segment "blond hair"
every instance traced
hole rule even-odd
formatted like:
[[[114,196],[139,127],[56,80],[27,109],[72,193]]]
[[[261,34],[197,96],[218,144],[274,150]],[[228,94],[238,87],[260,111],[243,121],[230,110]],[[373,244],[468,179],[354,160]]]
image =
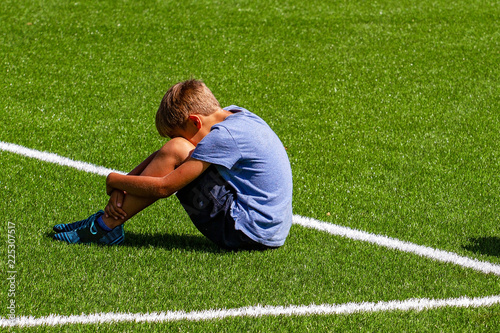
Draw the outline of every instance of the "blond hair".
[[[184,129],[189,116],[193,114],[209,115],[221,108],[220,104],[210,90],[202,81],[192,79],[182,82],[180,82],[171,87],[164,96],[161,102],[158,110],[156,114],[156,127],[160,135],[164,137],[169,137],[175,128],[182,128]]]

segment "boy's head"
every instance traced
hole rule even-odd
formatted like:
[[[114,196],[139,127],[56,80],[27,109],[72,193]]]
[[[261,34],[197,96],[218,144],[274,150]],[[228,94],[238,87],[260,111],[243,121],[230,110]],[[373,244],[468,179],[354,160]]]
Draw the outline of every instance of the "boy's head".
[[[160,135],[164,137],[171,137],[171,133],[178,128],[184,129],[190,115],[197,114],[207,116],[215,112],[221,108],[220,104],[212,93],[205,84],[201,81],[193,79],[178,83],[170,88],[164,96],[161,102],[156,115],[156,126]]]

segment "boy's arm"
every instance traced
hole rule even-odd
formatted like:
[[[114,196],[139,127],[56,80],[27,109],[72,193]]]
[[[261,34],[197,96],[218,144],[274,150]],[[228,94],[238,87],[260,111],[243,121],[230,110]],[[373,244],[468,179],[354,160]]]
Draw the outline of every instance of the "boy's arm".
[[[110,198],[107,205],[105,209],[105,216],[108,217],[110,216],[116,219],[120,218],[122,219],[126,217],[126,212],[121,208],[125,197],[125,192],[122,190],[115,189],[109,194]],[[144,169],[149,165],[156,155],[157,155],[158,151],[156,151],[147,158],[137,166],[133,170],[128,173],[128,175],[137,175],[141,174]]]
[[[159,198],[168,197],[188,184],[204,172],[210,165],[210,163],[190,158],[188,160],[166,176],[162,177],[139,176],[133,175],[123,175],[116,173],[109,174],[106,180],[107,191],[108,195],[115,189],[121,190],[133,195],[145,197],[154,197]]]

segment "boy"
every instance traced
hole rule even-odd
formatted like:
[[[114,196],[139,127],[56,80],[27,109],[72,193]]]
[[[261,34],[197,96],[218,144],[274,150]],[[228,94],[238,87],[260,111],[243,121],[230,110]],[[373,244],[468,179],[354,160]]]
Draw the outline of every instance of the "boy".
[[[245,109],[235,106],[222,109],[218,101],[202,81],[189,80],[177,84],[169,89],[162,100],[156,115],[156,127],[161,136],[171,138],[161,149],[151,155],[127,175],[112,173],[106,178],[106,189],[110,199],[105,209],[82,221],[54,226],[56,240],[72,243],[120,244],[124,239],[123,223],[160,198],[167,197],[175,193],[196,227],[209,239],[222,248],[233,250],[262,250],[282,246],[288,234],[292,220],[292,177],[290,165],[284,148],[278,137],[262,119]]]

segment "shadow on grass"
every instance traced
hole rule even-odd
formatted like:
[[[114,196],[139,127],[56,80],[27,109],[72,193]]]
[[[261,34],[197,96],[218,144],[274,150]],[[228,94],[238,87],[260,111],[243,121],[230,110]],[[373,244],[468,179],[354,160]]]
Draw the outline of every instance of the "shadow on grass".
[[[489,237],[477,237],[468,239],[469,244],[463,246],[464,249],[477,253],[487,255],[499,257],[500,255],[500,237]]]
[[[122,246],[137,247],[160,247],[166,249],[183,249],[192,251],[196,251],[216,253],[221,252],[221,250],[202,235],[187,235],[165,234],[144,234],[131,232],[127,231],[125,235],[125,240]]]
[[[157,247],[167,249],[182,249],[192,251],[216,253],[220,253],[224,251],[211,242],[202,235],[187,235],[165,234],[143,234],[126,231],[125,236],[125,241],[119,246],[138,247],[136,248],[147,247]],[[47,232],[46,237],[53,239],[55,232]]]

